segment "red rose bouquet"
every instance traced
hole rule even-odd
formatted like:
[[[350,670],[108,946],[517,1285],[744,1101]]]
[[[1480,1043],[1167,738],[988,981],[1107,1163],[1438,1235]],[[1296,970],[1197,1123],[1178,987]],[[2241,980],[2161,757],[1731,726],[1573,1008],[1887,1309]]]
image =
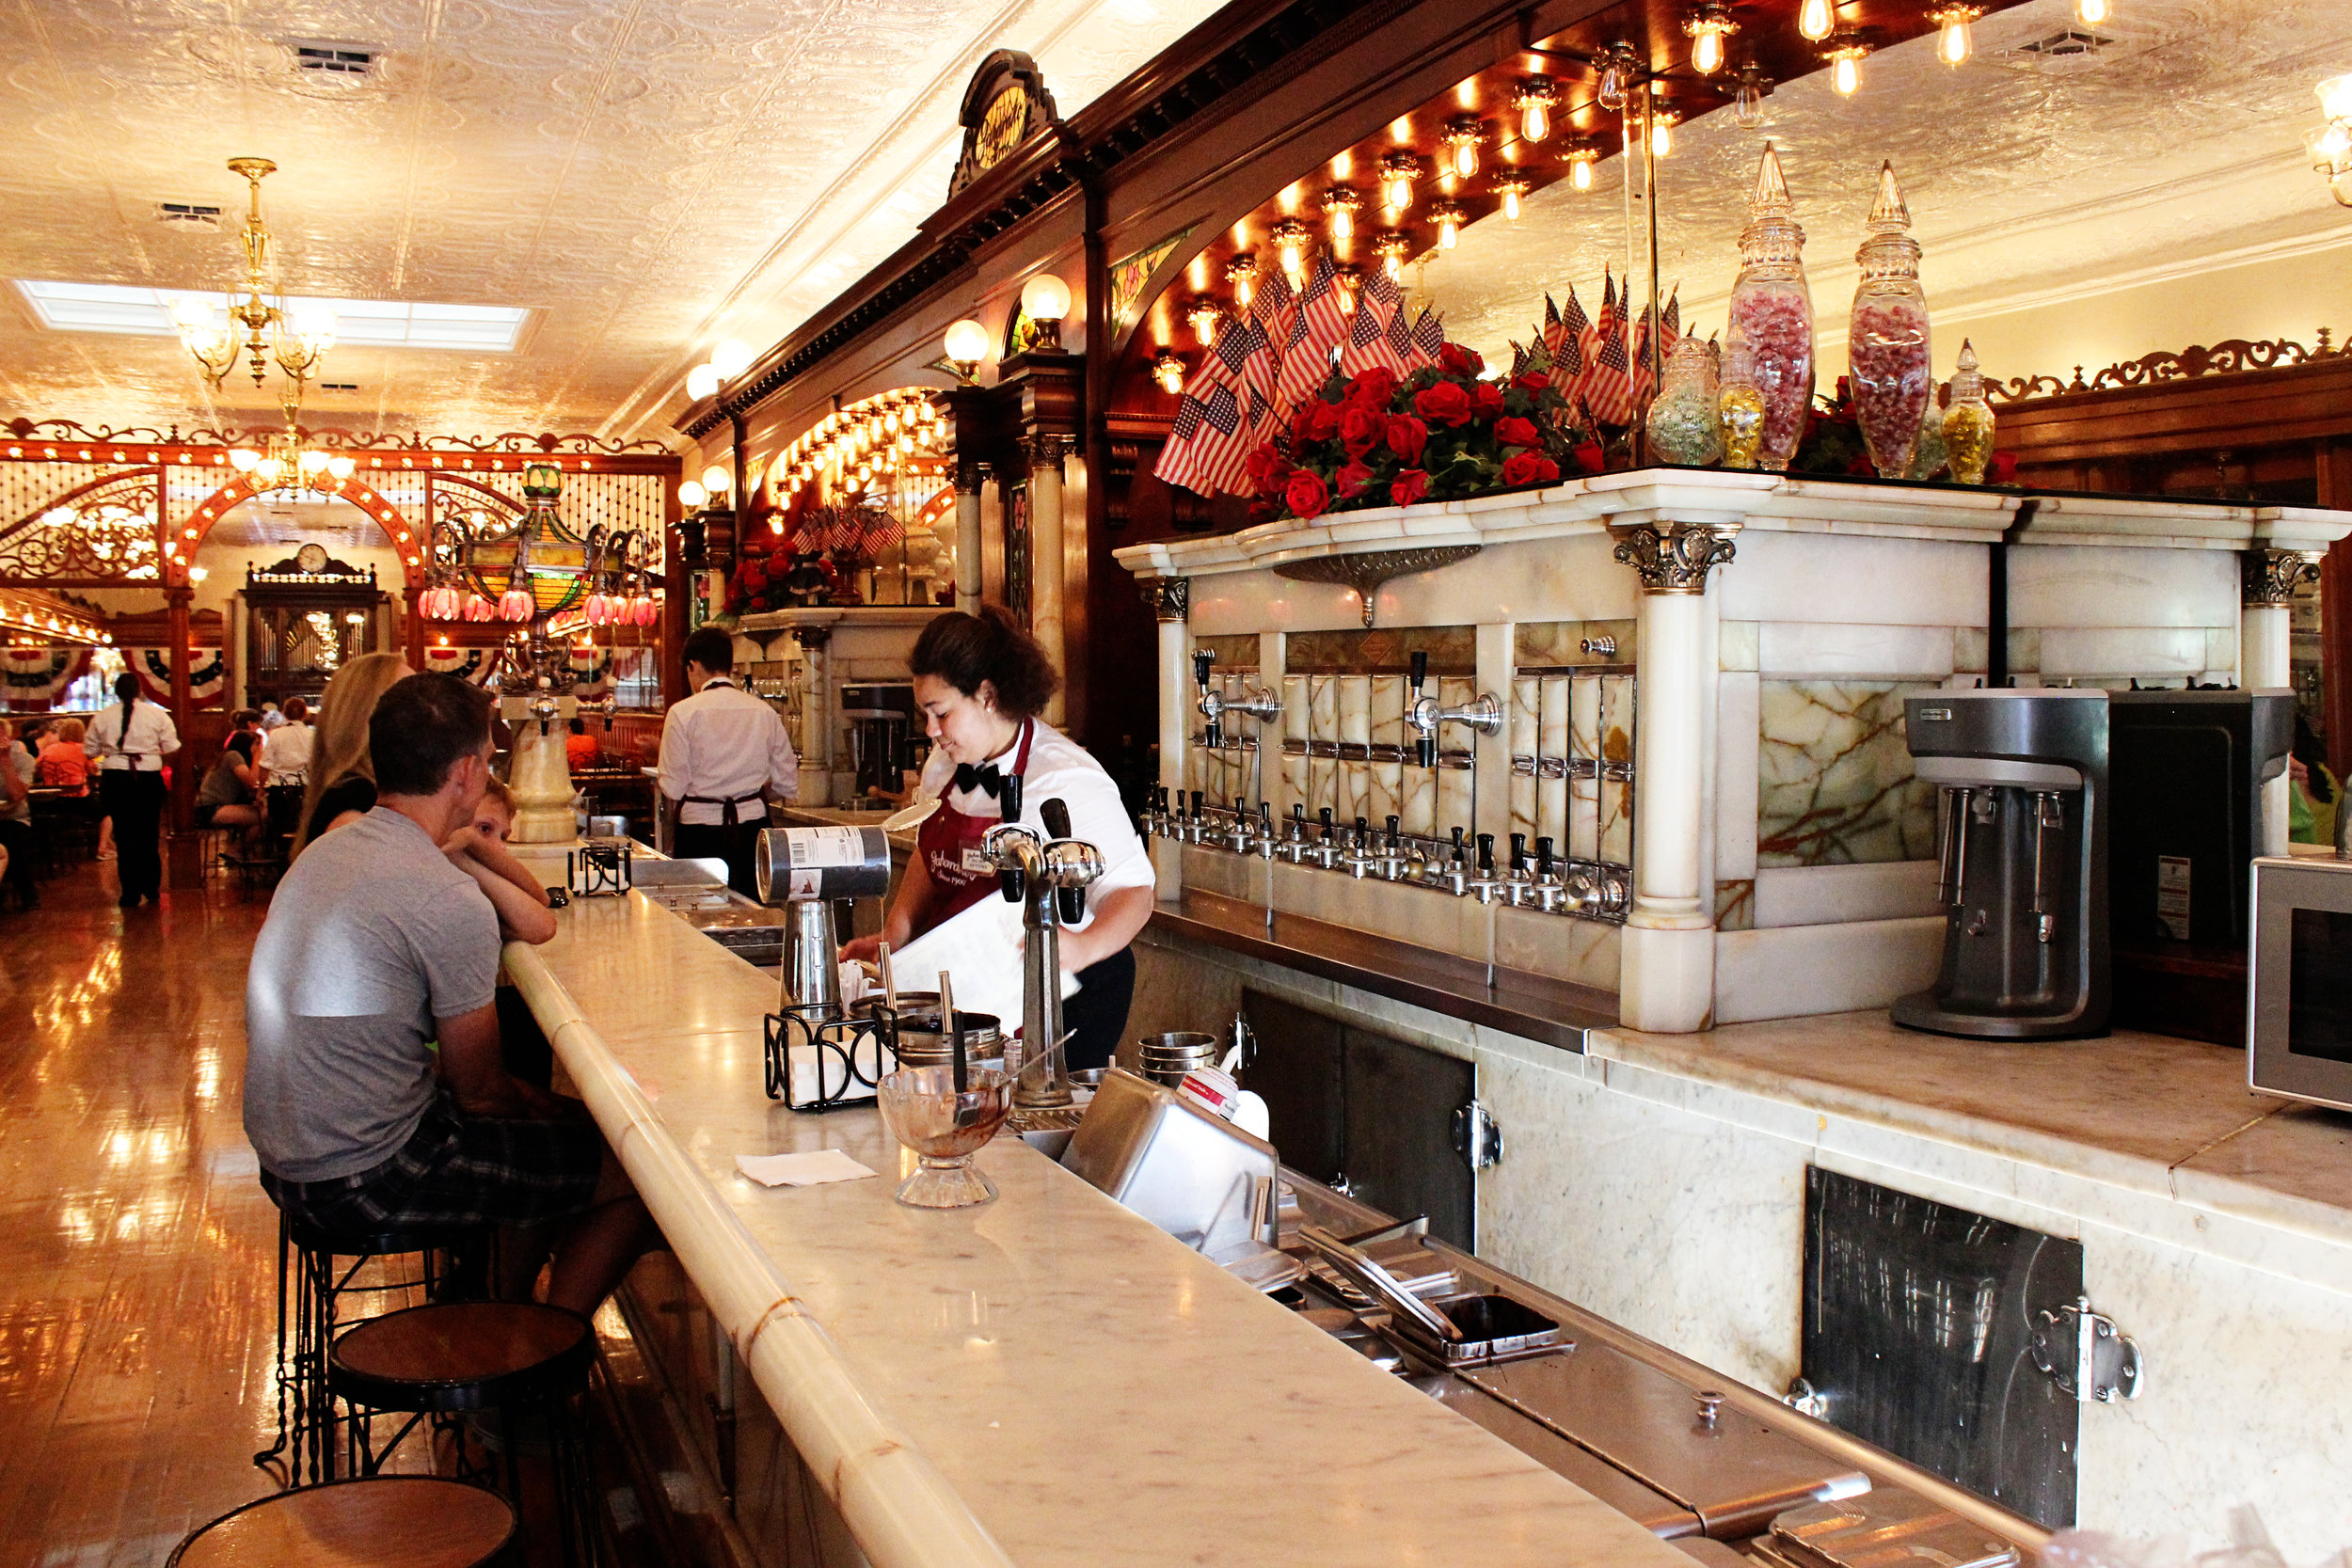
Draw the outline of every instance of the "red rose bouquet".
[[[1547,374],[1524,373],[1499,381],[1480,379],[1485,367],[1475,351],[1449,341],[1435,362],[1402,376],[1379,367],[1345,379],[1335,374],[1295,415],[1289,436],[1263,444],[1248,460],[1248,472],[1267,515],[1314,518],[1325,512],[1459,499],[1502,489],[1557,482],[1565,474],[1597,470],[1597,450]]]

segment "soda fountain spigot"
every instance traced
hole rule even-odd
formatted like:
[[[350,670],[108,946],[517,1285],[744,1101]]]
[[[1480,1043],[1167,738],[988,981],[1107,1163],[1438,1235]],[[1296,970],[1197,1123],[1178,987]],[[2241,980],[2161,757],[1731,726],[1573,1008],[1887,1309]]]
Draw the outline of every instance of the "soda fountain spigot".
[[[1222,747],[1222,736],[1219,718],[1223,705],[1221,700],[1210,689],[1210,673],[1215,660],[1214,651],[1200,650],[1193,654],[1196,683],[1199,693],[1198,707],[1206,720],[1204,742],[1212,750]]]
[[[1505,881],[1497,876],[1495,858],[1495,836],[1491,833],[1476,834],[1478,875],[1467,882],[1467,890],[1477,897],[1482,904],[1491,905],[1505,887]]]
[[[1424,726],[1422,718],[1426,680],[1428,658],[1426,651],[1414,651],[1411,656],[1409,683],[1411,697],[1406,720],[1416,732],[1416,763],[1422,768],[1434,768],[1436,761],[1437,726],[1434,721]]]
[[[1024,991],[1023,1036],[1029,1051],[1046,1054],[1041,1069],[1022,1072],[1015,1085],[1014,1103],[1022,1108],[1057,1108],[1072,1105],[1073,1098],[1063,1058],[1049,1053],[1064,1035],[1058,950],[1059,929],[1084,919],[1084,890],[1105,872],[1105,861],[1098,847],[1071,837],[1067,806],[1057,799],[1046,800],[1041,812],[1047,838],[1011,820],[1018,805],[1016,789],[1005,800],[1008,817],[984,834],[980,852],[998,871],[1009,897],[1024,903]]]
[[[1444,708],[1437,698],[1423,694],[1426,676],[1426,653],[1413,653],[1411,686],[1414,697],[1406,719],[1416,735],[1416,757],[1421,768],[1436,767],[1438,756],[1438,742],[1441,726],[1448,723],[1458,724],[1487,736],[1501,734],[1505,717],[1499,699],[1491,693],[1483,693],[1456,708]]]

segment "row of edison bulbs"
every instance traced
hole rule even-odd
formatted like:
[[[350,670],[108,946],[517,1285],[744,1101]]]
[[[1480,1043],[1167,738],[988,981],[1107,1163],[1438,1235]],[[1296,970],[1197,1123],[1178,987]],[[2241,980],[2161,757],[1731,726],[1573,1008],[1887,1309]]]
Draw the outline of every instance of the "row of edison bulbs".
[[[779,504],[788,504],[807,484],[827,472],[839,473],[845,487],[864,487],[880,474],[905,468],[918,450],[936,450],[946,420],[940,406],[921,388],[904,388],[874,396],[830,415],[782,451],[770,472]]]

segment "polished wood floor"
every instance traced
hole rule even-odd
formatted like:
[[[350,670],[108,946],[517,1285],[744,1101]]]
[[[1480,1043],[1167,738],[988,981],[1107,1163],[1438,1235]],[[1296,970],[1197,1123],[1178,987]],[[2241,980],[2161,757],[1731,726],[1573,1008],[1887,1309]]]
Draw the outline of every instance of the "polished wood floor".
[[[41,910],[0,914],[0,1567],[141,1568],[160,1562],[191,1528],[278,1487],[251,1458],[275,1437],[276,1211],[257,1183],[255,1158],[242,1132],[243,993],[247,957],[267,905],[228,887],[166,895],[162,907],[119,911],[111,863],[82,863],[43,883]]]

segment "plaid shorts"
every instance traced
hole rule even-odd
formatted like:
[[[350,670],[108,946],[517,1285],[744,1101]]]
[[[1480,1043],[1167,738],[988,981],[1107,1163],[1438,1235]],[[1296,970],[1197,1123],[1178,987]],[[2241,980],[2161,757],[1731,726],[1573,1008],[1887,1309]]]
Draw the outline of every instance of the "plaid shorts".
[[[498,1118],[465,1115],[445,1094],[430,1107],[405,1145],[389,1159],[358,1175],[304,1183],[283,1181],[264,1169],[262,1183],[283,1211],[319,1228],[342,1234],[486,1226],[529,1226],[564,1219],[589,1209],[602,1170],[606,1145],[598,1126],[585,1115],[557,1119]]]

